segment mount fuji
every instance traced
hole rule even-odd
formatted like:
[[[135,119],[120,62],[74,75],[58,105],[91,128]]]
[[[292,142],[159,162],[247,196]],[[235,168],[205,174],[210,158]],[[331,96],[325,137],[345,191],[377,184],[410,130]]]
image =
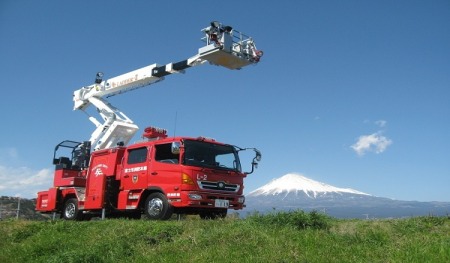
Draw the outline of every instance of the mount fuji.
[[[246,195],[246,207],[243,213],[252,213],[257,212],[264,213],[272,211],[290,211],[300,209],[306,211],[316,210],[338,218],[390,218],[405,217],[427,215],[447,215],[450,211],[450,202],[432,202],[400,201],[382,197],[377,197],[363,192],[348,188],[340,188],[313,180],[302,175],[294,173],[290,173],[278,178],[255,190]]]
[[[302,193],[311,198],[315,198],[323,196],[332,193],[336,194],[345,193],[361,195],[368,195],[368,194],[351,189],[347,188],[340,188],[336,187],[323,183],[315,181],[299,174],[292,174],[287,174],[277,179],[272,180],[271,182],[249,193],[249,196],[268,195],[277,195],[282,194],[289,195],[291,192],[297,194]]]

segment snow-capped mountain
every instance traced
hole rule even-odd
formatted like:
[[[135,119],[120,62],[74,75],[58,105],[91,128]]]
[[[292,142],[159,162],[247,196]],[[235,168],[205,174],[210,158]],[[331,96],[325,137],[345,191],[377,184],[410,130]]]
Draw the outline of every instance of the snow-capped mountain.
[[[348,188],[340,188],[336,187],[310,179],[300,174],[291,173],[283,176],[277,179],[272,180],[271,182],[255,190],[248,194],[248,196],[269,195],[276,195],[283,194],[287,195],[290,193],[296,193],[302,192],[308,196],[312,198],[316,198],[321,195],[329,193],[346,193],[364,195],[370,195],[365,193],[355,190]]]
[[[377,197],[363,192],[348,188],[341,188],[315,181],[302,175],[294,173],[290,173],[274,180],[253,191],[246,195],[246,206],[244,213],[279,211],[285,211],[301,209],[306,211],[315,210],[324,212],[332,216],[340,218],[369,218],[404,217],[424,215],[445,215],[450,213],[450,202],[431,202],[399,201],[381,197]]]

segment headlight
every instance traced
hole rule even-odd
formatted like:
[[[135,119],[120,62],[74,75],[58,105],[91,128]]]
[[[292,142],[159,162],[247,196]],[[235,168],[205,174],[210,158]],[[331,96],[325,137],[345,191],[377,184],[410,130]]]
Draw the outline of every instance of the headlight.
[[[239,197],[238,199],[238,203],[242,203],[242,205],[245,201],[245,197]]]

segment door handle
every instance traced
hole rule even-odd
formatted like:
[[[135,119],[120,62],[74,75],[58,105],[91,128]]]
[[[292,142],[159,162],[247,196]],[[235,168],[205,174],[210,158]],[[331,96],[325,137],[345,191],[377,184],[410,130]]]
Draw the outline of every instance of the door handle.
[[[152,172],[151,175],[157,175],[159,173],[155,172]]]

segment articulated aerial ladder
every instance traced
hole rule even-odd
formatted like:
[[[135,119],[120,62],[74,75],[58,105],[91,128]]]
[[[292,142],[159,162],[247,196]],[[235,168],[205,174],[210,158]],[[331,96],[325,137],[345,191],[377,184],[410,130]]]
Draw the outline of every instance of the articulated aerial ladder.
[[[258,63],[264,52],[257,49],[255,43],[252,38],[236,30],[229,26],[225,26],[218,22],[214,21],[207,27],[201,30],[206,35],[201,39],[207,44],[200,48],[197,54],[185,60],[164,65],[153,64],[103,81],[103,73],[99,72],[96,76],[95,83],[77,90],[73,93],[74,110],[80,110],[85,111],[91,104],[96,107],[98,112],[102,118],[103,123],[90,115],[89,119],[96,127],[89,140],[93,151],[113,147],[117,145],[126,145],[138,130],[138,126],[120,110],[109,103],[106,98],[150,85],[163,80],[165,76],[175,73],[184,73],[185,69],[208,62],[212,64],[225,67],[229,69],[240,69],[246,66]]]

